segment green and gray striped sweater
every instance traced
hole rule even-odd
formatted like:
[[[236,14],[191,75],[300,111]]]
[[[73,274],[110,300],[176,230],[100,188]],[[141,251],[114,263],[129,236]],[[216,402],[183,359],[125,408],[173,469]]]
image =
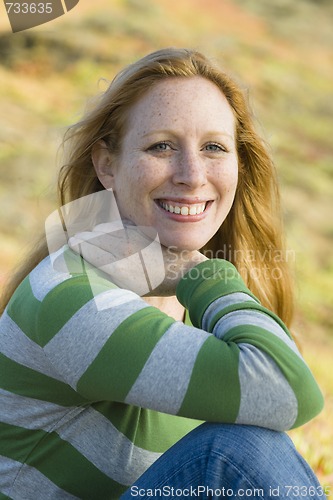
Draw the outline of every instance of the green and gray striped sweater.
[[[229,262],[216,259],[201,263],[184,276],[177,287],[177,297],[188,311],[190,319],[186,324],[178,322],[147,303],[135,293],[118,288],[97,271],[88,268],[82,260],[65,247],[53,258],[48,257],[36,267],[17,289],[0,320],[0,497],[17,500],[74,499],[116,499],[164,452],[184,435],[204,421],[257,425],[277,430],[286,430],[302,424],[315,416],[324,405],[321,392],[283,323],[271,312],[264,308],[246,287],[236,270]]]

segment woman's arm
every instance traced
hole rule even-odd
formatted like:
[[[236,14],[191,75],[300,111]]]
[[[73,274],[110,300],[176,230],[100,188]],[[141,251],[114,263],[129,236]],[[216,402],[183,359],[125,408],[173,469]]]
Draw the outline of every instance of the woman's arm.
[[[300,425],[314,417],[323,407],[323,397],[310,371],[298,351],[285,326],[274,314],[261,306],[246,287],[234,266],[227,261],[215,259],[198,264],[180,280],[177,289],[178,299],[189,311],[193,327],[176,321],[147,303],[133,292],[115,287],[96,272],[96,276],[76,275],[56,286],[43,298],[39,311],[37,327],[39,343],[55,369],[80,395],[92,401],[110,400],[202,420],[257,425],[278,430],[285,430]],[[91,283],[95,280],[93,294]]]

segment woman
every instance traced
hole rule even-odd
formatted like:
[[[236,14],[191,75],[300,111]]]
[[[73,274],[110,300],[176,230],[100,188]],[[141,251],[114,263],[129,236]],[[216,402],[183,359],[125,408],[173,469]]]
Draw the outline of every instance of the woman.
[[[69,156],[59,179],[60,203],[81,214],[92,212],[91,196],[109,193],[116,198],[116,208],[110,219],[96,218],[97,228],[67,223],[69,235],[80,232],[59,250],[54,242],[49,247],[58,251],[49,256],[46,240],[7,288],[1,324],[1,469],[0,490],[5,497],[18,499],[71,498],[103,499],[168,496],[286,498],[302,491],[312,498],[325,497],[313,473],[283,432],[313,418],[322,409],[322,396],[287,329],[292,317],[290,277],[284,259],[271,259],[278,252],[283,255],[281,223],[278,214],[278,192],[272,162],[254,127],[242,93],[233,81],[198,52],[168,48],[149,55],[123,70],[81,121],[68,131]],[[146,268],[131,267],[134,253],[145,249],[154,239],[154,230],[160,243],[145,262]],[[162,277],[156,264],[162,255],[166,272]],[[146,279],[159,284],[141,294]]]

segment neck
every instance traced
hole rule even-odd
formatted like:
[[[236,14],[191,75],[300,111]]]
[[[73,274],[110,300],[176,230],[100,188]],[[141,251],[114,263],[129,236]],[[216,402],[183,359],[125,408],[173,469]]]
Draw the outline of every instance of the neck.
[[[183,321],[185,313],[185,308],[181,305],[176,296],[163,297],[159,296],[153,296],[149,297],[141,297],[150,305],[156,307],[177,321]]]

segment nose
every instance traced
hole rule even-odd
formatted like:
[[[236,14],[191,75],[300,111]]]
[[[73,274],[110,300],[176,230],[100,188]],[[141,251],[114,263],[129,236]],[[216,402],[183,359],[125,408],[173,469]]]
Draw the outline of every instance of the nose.
[[[186,185],[191,188],[197,188],[202,186],[207,183],[207,176],[206,167],[204,159],[200,157],[200,152],[192,151],[186,151],[181,154],[181,157],[177,159],[174,172],[173,179],[174,184],[181,184]]]

